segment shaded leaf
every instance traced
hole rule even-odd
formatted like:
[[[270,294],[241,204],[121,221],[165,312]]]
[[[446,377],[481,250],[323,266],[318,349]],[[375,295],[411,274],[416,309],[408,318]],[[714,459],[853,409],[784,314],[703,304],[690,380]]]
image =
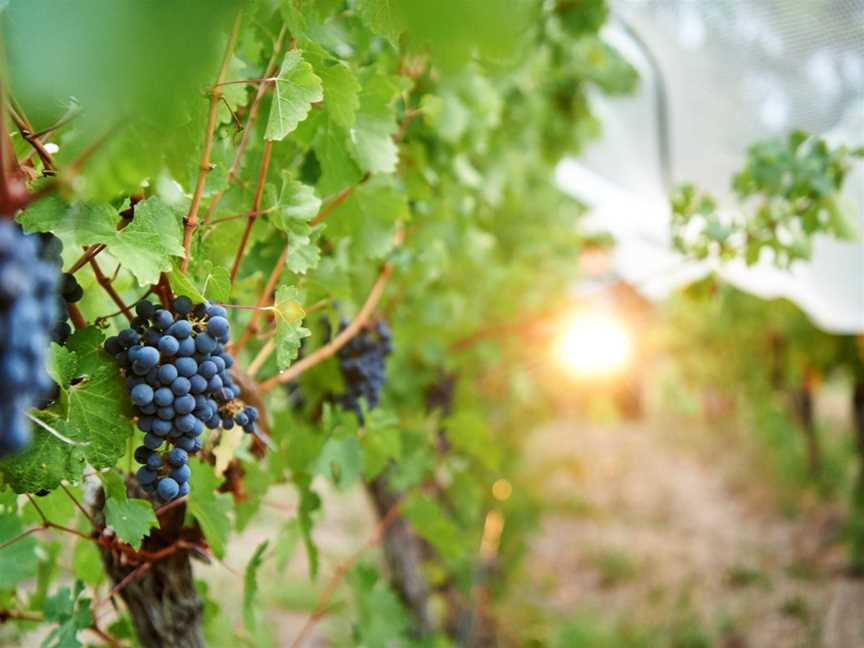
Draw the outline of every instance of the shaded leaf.
[[[274,85],[272,106],[265,131],[265,138],[278,141],[283,139],[295,129],[295,127],[308,116],[312,103],[323,100],[323,92],[321,80],[314,72],[310,64],[303,59],[301,52],[295,49],[286,54]]]

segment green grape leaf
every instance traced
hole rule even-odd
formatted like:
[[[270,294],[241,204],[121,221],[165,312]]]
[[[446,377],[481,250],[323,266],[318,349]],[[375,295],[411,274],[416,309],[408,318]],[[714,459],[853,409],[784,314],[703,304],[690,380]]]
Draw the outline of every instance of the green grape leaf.
[[[84,590],[84,585],[81,581],[77,581],[73,591],[66,587],[62,587],[52,596],[46,600],[43,610],[46,621],[54,622],[59,625],[43,640],[42,648],[80,648],[83,644],[77,639],[77,635],[80,631],[90,627],[93,622],[90,599],[81,596]]]
[[[258,606],[258,572],[263,562],[263,555],[270,542],[266,540],[258,545],[247,565],[244,574],[243,613],[244,624],[246,628],[250,633],[254,633],[257,623],[256,609]]]
[[[175,261],[169,279],[175,294],[189,296],[196,304],[207,301],[222,303],[229,301],[231,288],[230,273],[227,267],[214,264],[210,259],[194,259],[190,264],[190,273],[184,273],[180,268],[179,260]]]
[[[315,193],[314,188],[304,184],[290,177],[284,177],[279,199],[279,205],[275,214],[270,218],[270,222],[278,229],[285,231],[291,226],[299,222],[304,224],[313,219],[320,209],[321,201]]]
[[[146,287],[157,282],[161,272],[167,272],[171,270],[170,256],[182,256],[184,252],[182,241],[182,230],[178,214],[157,197],[151,197],[136,204],[134,218],[131,223],[121,230],[117,231],[113,241],[104,241],[113,255],[122,261],[125,267],[133,273],[142,287]]]
[[[298,511],[298,521],[301,534],[307,554],[309,573],[312,578],[317,577],[319,566],[319,552],[312,536],[312,530],[314,523],[312,514],[321,508],[321,497],[311,489],[311,479],[305,475],[296,475],[295,482],[300,494],[300,503]]]
[[[500,443],[492,436],[485,418],[475,412],[463,412],[452,416],[448,421],[448,438],[455,448],[459,450],[462,455],[470,457],[480,465],[491,471],[496,471],[500,468],[501,456],[501,450]]]
[[[280,286],[276,292],[275,304],[276,322],[276,346],[277,364],[280,370],[287,369],[297,356],[302,339],[311,335],[310,331],[301,325],[305,314],[300,301],[299,291],[293,286]]]
[[[323,92],[321,79],[314,72],[310,64],[304,60],[300,50],[290,50],[286,55],[274,84],[272,105],[265,132],[265,139],[280,141],[296,129],[297,125],[307,117],[313,103],[323,100]]]
[[[75,353],[77,364],[77,376],[93,374],[102,366],[107,355],[102,346],[104,335],[96,326],[89,326],[78,330],[66,341],[65,349]],[[62,382],[57,384],[64,385],[68,382]]]
[[[334,236],[350,237],[354,253],[361,257],[376,259],[385,257],[395,247],[394,236],[398,223],[408,219],[410,213],[404,194],[395,187],[391,178],[385,176],[374,177],[358,187],[348,199],[334,211],[328,219],[328,233]]]
[[[340,489],[346,489],[353,485],[362,473],[363,465],[363,455],[359,441],[356,436],[347,436],[340,438],[332,437],[325,442],[317,459],[312,467],[312,472],[328,478]]]
[[[230,494],[217,492],[222,482],[210,465],[199,461],[194,468],[190,482],[191,489],[188,504],[189,513],[197,520],[215,556],[220,559],[224,557],[226,543],[231,530],[231,521],[229,515],[232,509],[232,499]]]
[[[80,478],[87,462],[82,448],[65,444],[37,425],[33,425],[33,437],[29,447],[24,451],[0,461],[0,472],[11,489],[17,493],[34,493],[44,489],[52,490],[58,487],[61,481],[66,480],[74,481]],[[37,418],[61,433],[66,434],[66,425],[63,420],[47,412],[40,412],[35,414]]]
[[[411,493],[402,500],[401,511],[410,522],[419,535],[428,541],[445,559],[457,559],[464,555],[470,545],[461,530],[454,525],[440,505],[428,495],[419,493]]]
[[[81,381],[71,385],[60,385],[68,402],[68,416],[64,424],[65,435],[77,441],[87,443],[82,449],[88,462],[96,469],[113,467],[119,457],[124,454],[128,438],[132,432],[128,396],[113,360],[104,352],[99,367],[92,373],[82,377]]]
[[[318,66],[317,71],[322,81],[325,107],[333,122],[343,128],[349,129],[354,125],[359,104],[360,83],[349,67],[341,62],[331,65]]]
[[[254,462],[246,462],[243,464],[244,472],[245,499],[235,503],[235,524],[238,531],[242,531],[248,524],[259,510],[264,497],[271,485],[272,479],[271,474],[262,468],[261,464]]]
[[[53,342],[51,344],[51,357],[47,369],[50,376],[58,385],[69,385],[74,378],[78,376],[78,358],[76,353]]]
[[[35,576],[37,571],[38,561],[36,550],[36,542],[33,536],[26,536],[7,545],[14,538],[23,532],[21,522],[15,513],[1,513],[0,518],[0,545],[5,545],[0,552],[0,590],[13,590],[18,584]]]
[[[348,133],[329,120],[324,127],[319,129],[313,141],[313,148],[321,169],[321,175],[316,186],[320,195],[324,196],[338,192],[357,183],[362,176],[362,172],[348,151]]]
[[[275,554],[277,569],[282,573],[293,556],[301,539],[301,533],[298,520],[294,519],[287,522],[281,527],[277,537],[275,548]]]
[[[376,568],[369,564],[361,563],[352,570],[346,579],[351,589],[358,617],[355,629],[358,634],[358,645],[371,646],[409,645],[413,643],[408,634],[411,624],[407,614],[394,591],[387,586],[386,580],[382,579]]]
[[[27,232],[43,232],[50,231],[81,246],[102,243],[136,278],[140,286],[145,287],[157,282],[160,274],[171,270],[170,256],[183,256],[181,216],[159,198],[154,196],[136,204],[134,219],[122,229],[116,229],[121,220],[116,208],[104,203],[76,203],[68,205],[55,195],[34,203],[18,219]]]
[[[42,522],[42,514],[53,523],[65,524],[73,518],[77,509],[71,498],[62,490],[54,490],[48,494],[27,502],[21,510],[21,523],[38,525]],[[76,487],[68,487],[71,492]],[[40,507],[38,511],[34,503]]]
[[[369,30],[386,38],[393,46],[398,48],[398,41],[401,27],[392,8],[392,0],[359,0],[354,4],[361,19]]]
[[[89,541],[81,539],[76,544],[73,552],[72,571],[75,578],[80,580],[91,586],[96,586],[103,580],[104,576],[103,564],[99,551],[93,543]]]
[[[236,112],[237,109],[247,103],[248,87],[244,84],[229,84],[221,86],[220,90],[223,101],[220,101],[218,109],[218,118],[221,123],[230,123],[235,119],[232,115],[232,111]],[[229,64],[228,71],[228,79],[242,79],[247,77],[247,66],[244,61],[236,56],[233,56]]]
[[[94,326],[77,332],[67,341],[65,349],[57,353],[64,367],[63,372],[57,372],[61,394],[59,401],[49,409],[32,413],[42,424],[34,424],[32,442],[24,452],[0,462],[0,470],[15,492],[36,492],[43,489],[54,490],[63,479],[77,481],[87,463],[97,469],[111,468],[126,450],[127,440],[132,432],[131,409],[127,394],[113,359],[101,349],[102,335]],[[45,426],[78,444],[72,445],[50,433]],[[76,370],[71,372],[73,355],[77,362]]]
[[[105,512],[107,524],[113,528],[119,538],[130,545],[136,550],[140,549],[143,538],[147,536],[152,528],[159,526],[152,504],[145,500],[128,498],[122,478],[116,473],[109,472],[101,475],[105,484],[106,496]]]
[[[198,288],[197,281],[192,278],[188,273],[184,273],[181,269],[179,259],[173,263],[173,267],[169,277],[169,281],[173,291],[177,295],[181,295],[189,297],[193,302],[198,303],[206,301],[202,291]]]
[[[286,225],[285,230],[287,234],[287,244],[289,252],[285,260],[285,267],[296,274],[305,274],[319,265],[321,257],[321,251],[318,242],[324,230],[324,224],[311,228],[301,222]]]
[[[399,130],[393,102],[398,93],[398,86],[387,78],[373,77],[368,79],[361,95],[355,125],[349,130],[353,154],[360,167],[371,173],[394,173],[398,160],[398,149],[393,137]]]
[[[365,434],[361,440],[363,452],[363,473],[366,480],[371,479],[381,473],[390,460],[398,460],[402,452],[401,437],[399,431],[399,419],[394,413],[380,407],[366,413],[365,420]]]

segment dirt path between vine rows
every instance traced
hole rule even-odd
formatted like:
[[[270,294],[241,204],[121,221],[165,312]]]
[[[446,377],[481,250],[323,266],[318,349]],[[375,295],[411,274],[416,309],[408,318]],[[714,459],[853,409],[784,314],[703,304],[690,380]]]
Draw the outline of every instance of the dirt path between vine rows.
[[[819,505],[793,515],[784,515],[761,494],[758,470],[742,474],[733,448],[723,448],[722,443],[710,450],[691,444],[672,438],[669,428],[653,424],[597,425],[571,423],[555,425],[531,437],[528,460],[558,512],[546,516],[529,552],[526,568],[525,602],[568,620],[585,615],[608,623],[654,629],[659,645],[674,645],[674,637],[701,635],[710,638],[711,645],[740,648],[810,647],[851,648],[864,645],[864,586],[842,576],[844,554],[840,541],[842,514]]]

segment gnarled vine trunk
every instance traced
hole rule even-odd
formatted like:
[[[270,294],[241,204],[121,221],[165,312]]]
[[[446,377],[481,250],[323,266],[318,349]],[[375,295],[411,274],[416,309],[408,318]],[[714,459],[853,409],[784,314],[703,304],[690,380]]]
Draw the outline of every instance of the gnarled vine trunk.
[[[124,554],[101,549],[102,561],[115,587],[130,578],[118,593],[128,608],[140,644],[146,648],[207,648],[202,629],[203,605],[194,585],[190,551],[181,550],[154,561],[143,571],[132,575],[143,563],[131,563]],[[171,547],[180,539],[195,540],[190,534],[201,537],[196,529],[184,529],[185,504],[166,512],[160,519],[161,525],[145,539],[142,550],[156,552]],[[148,499],[133,480],[128,485],[130,497]],[[104,495],[100,490],[95,514],[101,524]]]
[[[424,559],[422,541],[416,534],[402,515],[397,514],[383,531],[382,548],[388,568],[391,584],[413,617],[415,634],[420,638],[429,634],[433,628],[428,608],[429,596],[429,585],[421,570]],[[398,501],[398,496],[389,490],[382,475],[367,483],[367,489],[380,521]]]

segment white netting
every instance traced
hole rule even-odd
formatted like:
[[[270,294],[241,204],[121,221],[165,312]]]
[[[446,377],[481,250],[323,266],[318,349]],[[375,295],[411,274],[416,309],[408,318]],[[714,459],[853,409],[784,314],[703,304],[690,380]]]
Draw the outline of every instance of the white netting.
[[[637,94],[624,98],[593,97],[604,126],[605,136],[579,160],[562,163],[558,177],[566,188],[594,205],[590,226],[613,233],[619,241],[615,271],[652,297],[662,297],[671,289],[705,274],[711,266],[684,262],[669,248],[667,184],[690,181],[711,191],[728,204],[730,175],[741,166],[746,148],[751,142],[799,128],[851,145],[864,145],[864,0],[704,0],[613,1],[614,16],[604,35],[636,65],[643,79]],[[840,243],[823,237],[816,240],[812,261],[785,273],[763,263],[752,269],[736,263],[722,268],[720,273],[740,287],[765,297],[786,296],[802,306],[821,327],[834,332],[864,332],[864,243]],[[848,179],[845,197],[864,234],[864,170],[860,164]],[[668,111],[660,109],[664,98]]]

